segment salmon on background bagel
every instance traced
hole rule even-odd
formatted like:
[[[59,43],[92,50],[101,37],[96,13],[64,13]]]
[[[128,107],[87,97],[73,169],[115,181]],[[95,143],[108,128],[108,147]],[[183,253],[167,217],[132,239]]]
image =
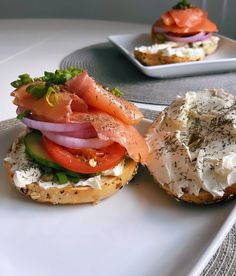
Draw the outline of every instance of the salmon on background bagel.
[[[33,79],[27,74],[20,75],[12,84],[16,89],[10,94],[15,98],[13,102],[17,107],[17,116],[27,127],[14,142],[4,161],[4,165],[10,182],[21,192],[32,199],[40,202],[56,204],[72,204],[92,202],[96,202],[111,195],[129,182],[137,171],[139,162],[145,164],[148,157],[148,148],[144,139],[139,133],[134,126],[144,117],[135,105],[121,97],[121,93],[118,88],[108,89],[96,83],[94,79],[90,77],[86,71],[72,67],[65,70],[57,70],[53,72],[45,72],[43,77]]]
[[[159,114],[148,130],[145,138],[151,150],[147,166],[154,178],[165,191],[172,196],[181,200],[198,204],[205,204],[217,202],[231,197],[235,197],[236,193],[236,97],[227,93],[222,89],[209,89],[202,91],[190,92],[186,93],[185,97],[178,97],[172,104]]]
[[[208,19],[208,13],[201,8],[191,5],[186,0],[182,0],[169,10],[162,14],[160,18],[152,25],[151,32],[151,37],[152,45],[135,47],[134,52],[135,58],[140,61],[143,65],[150,66],[174,63],[191,62],[202,60],[208,55],[213,54],[216,50],[218,46],[220,38],[213,34],[218,31],[218,30],[215,24]]]
[[[190,4],[187,0],[183,0],[179,2],[169,10],[162,14],[160,18],[158,18],[152,26],[151,31],[151,38],[154,43],[158,42],[171,41],[185,43],[200,41],[203,41],[209,38],[214,32],[218,32],[217,26],[210,20],[208,18],[208,13],[199,7]]]

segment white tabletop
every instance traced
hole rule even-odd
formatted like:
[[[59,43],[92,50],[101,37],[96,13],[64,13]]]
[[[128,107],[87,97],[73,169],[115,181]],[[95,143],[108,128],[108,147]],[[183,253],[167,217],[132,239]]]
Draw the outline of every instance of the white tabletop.
[[[13,89],[10,84],[14,80],[21,74],[26,72],[35,77],[43,74],[44,70],[53,71],[57,69],[62,58],[74,51],[89,45],[107,41],[107,37],[112,34],[133,33],[148,32],[150,26],[146,25],[106,21],[90,20],[39,19],[20,19],[14,20],[0,20],[0,56],[1,96],[0,121],[15,117],[15,107],[12,103],[12,99],[9,95]],[[164,106],[148,106],[152,109],[160,110]],[[138,104],[139,107],[147,107],[146,105]]]
[[[113,34],[134,33],[149,32],[150,26],[146,25],[127,23],[91,20],[74,20],[52,19],[23,19],[21,20],[0,20],[0,68],[1,84],[0,88],[1,92],[0,121],[15,117],[15,107],[12,103],[12,99],[9,94],[13,89],[10,84],[14,80],[21,74],[28,73],[35,77],[43,74],[44,70],[53,71],[59,67],[59,64],[63,57],[78,49],[94,44],[107,41],[107,37]],[[138,104],[139,107],[144,107],[157,110],[163,109],[163,106]]]

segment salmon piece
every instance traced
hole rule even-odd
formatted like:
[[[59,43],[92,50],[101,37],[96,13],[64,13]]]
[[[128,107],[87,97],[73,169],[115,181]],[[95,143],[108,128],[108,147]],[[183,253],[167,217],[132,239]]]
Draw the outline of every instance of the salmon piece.
[[[81,113],[75,112],[70,115],[70,121],[73,122],[83,121],[90,122],[93,126],[96,131],[99,138],[103,140],[112,140],[118,143],[124,147],[127,151],[129,156],[134,160],[141,163],[146,164],[149,154],[149,150],[147,145],[144,139],[135,128],[134,126],[125,124],[121,121],[107,114],[100,111],[91,111],[87,113]]]
[[[156,21],[152,28],[152,36],[155,36],[156,33],[163,32],[179,34],[195,34],[203,31],[206,32],[217,32],[218,30],[216,26],[213,22],[206,18],[203,18],[203,19],[200,24],[197,25],[193,27],[180,27],[175,24],[170,26],[168,26],[164,25],[163,21],[160,19]]]
[[[161,32],[183,35],[181,34],[193,35],[200,32],[218,32],[217,26],[213,22],[208,19],[208,13],[200,8],[196,7],[193,7],[185,9],[173,9],[166,12],[153,24],[151,31],[151,37],[155,42],[155,37],[157,33],[163,33]]]
[[[67,91],[65,86],[61,86],[61,90],[57,93],[58,97],[58,102],[52,107],[49,105],[44,97],[37,100],[31,94],[26,91],[28,84],[17,89],[10,94],[15,97],[13,103],[23,109],[30,110],[37,120],[56,123],[75,122],[90,122],[94,128],[99,138],[103,140],[111,140],[120,144],[126,149],[129,156],[134,160],[146,164],[148,157],[148,147],[144,139],[133,126],[122,121],[113,115],[117,113],[112,112],[113,116],[87,105],[87,103],[76,94]],[[90,85],[90,79],[94,82],[90,77],[86,80],[87,76],[85,74],[85,83],[81,85]],[[106,111],[112,107],[107,106]],[[129,108],[128,104],[123,108]],[[86,89],[86,93],[91,91]],[[99,99],[103,99],[101,96]],[[114,100],[117,100],[116,96]],[[118,103],[122,104],[122,101]],[[125,101],[125,104],[129,102]]]
[[[14,104],[24,109],[29,110],[37,117],[40,117],[41,120],[51,122],[56,122],[56,123],[69,121],[70,114],[74,111],[87,112],[88,108],[87,104],[81,99],[77,95],[69,93],[64,90],[58,93],[58,100],[57,104],[53,107],[49,106],[44,96],[37,100],[29,93],[25,89],[32,84],[28,84],[20,87],[10,94],[15,97],[13,101]]]
[[[173,25],[174,23],[175,25],[175,22],[169,11],[168,11],[162,15],[161,18],[163,21],[164,25],[169,26]]]
[[[74,78],[67,81],[66,86],[68,90],[77,95],[81,98],[89,105],[94,107],[115,117],[119,119],[125,123],[131,125],[138,123],[143,117],[143,115],[139,109],[135,105],[128,101],[123,98],[117,97],[105,89],[100,85],[96,83],[94,79],[93,79],[88,75],[87,71],[85,71]]]
[[[191,28],[201,23],[204,17],[206,18],[207,16],[207,14],[203,12],[203,10],[197,7],[193,7],[195,8],[181,9],[173,9],[169,11],[170,16],[174,19],[173,20],[178,27],[187,27]],[[166,26],[165,22],[164,23]]]

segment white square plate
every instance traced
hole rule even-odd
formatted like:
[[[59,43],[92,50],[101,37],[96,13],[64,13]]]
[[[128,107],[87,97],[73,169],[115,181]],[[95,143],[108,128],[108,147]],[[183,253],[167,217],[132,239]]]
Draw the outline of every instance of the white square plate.
[[[164,78],[185,76],[201,74],[210,73],[224,72],[234,70],[236,69],[236,41],[219,35],[220,39],[219,46],[215,53],[205,58],[204,60],[195,62],[180,63],[163,65],[151,66],[146,66],[142,65],[139,61],[135,59],[133,52],[135,47],[143,45],[151,45],[150,36],[149,34],[125,34],[123,35],[113,35],[108,37],[109,41],[110,41],[124,53],[136,67],[146,75],[151,77]]]
[[[96,205],[54,206],[36,203],[26,198],[18,192],[7,181],[1,163],[0,170],[0,275],[21,276],[56,276],[75,275],[92,276],[96,275],[111,276],[146,276],[150,275],[173,276],[198,275],[223,240],[235,221],[236,213],[233,200],[213,206],[195,206],[178,202],[167,195],[158,188],[144,167],[140,170],[133,181],[113,196]],[[21,127],[17,126],[0,133],[0,156],[2,160]],[[143,134],[151,121],[144,120],[139,127]]]

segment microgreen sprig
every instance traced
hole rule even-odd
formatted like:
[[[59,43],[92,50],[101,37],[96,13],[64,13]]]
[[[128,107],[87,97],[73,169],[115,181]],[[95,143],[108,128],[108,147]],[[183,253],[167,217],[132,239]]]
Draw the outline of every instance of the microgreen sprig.
[[[26,110],[18,114],[16,118],[19,120],[21,120],[31,114],[31,111],[30,110]]]
[[[44,76],[33,79],[31,78],[29,74],[23,74],[19,76],[17,80],[13,81],[11,84],[14,88],[18,88],[23,85],[27,84],[31,84],[26,88],[26,91],[30,94],[37,100],[45,96],[45,98],[48,104],[52,107],[56,105],[59,99],[58,94],[59,87],[57,86],[60,85],[65,84],[69,79],[73,78],[78,75],[83,71],[82,69],[78,69],[73,67],[69,67],[68,69],[62,70],[57,70],[54,72],[50,72],[46,71],[44,72]]]
[[[192,5],[188,3],[188,0],[182,0],[176,4],[173,8],[174,9],[187,9],[192,7]]]
[[[61,84],[65,84],[65,82],[72,78],[73,78],[81,73],[82,73],[83,70],[82,69],[78,69],[73,67],[69,67],[68,69],[62,70],[57,70],[53,73],[54,72],[49,72],[45,71],[43,76],[42,79],[43,80],[48,83],[53,84],[59,85]]]
[[[26,74],[19,75],[17,80],[16,80],[12,82],[11,81],[11,85],[15,88],[18,88],[23,85],[25,85],[29,83],[33,82],[33,80],[30,76],[29,74],[25,73]]]
[[[113,88],[109,91],[114,95],[118,97],[122,97],[123,95],[122,91],[118,88],[116,87]]]
[[[33,83],[33,84],[28,86],[26,89],[26,91],[30,94],[37,100],[43,97],[46,93],[48,89],[47,85],[45,85],[47,84],[43,82],[39,82],[37,83]]]

